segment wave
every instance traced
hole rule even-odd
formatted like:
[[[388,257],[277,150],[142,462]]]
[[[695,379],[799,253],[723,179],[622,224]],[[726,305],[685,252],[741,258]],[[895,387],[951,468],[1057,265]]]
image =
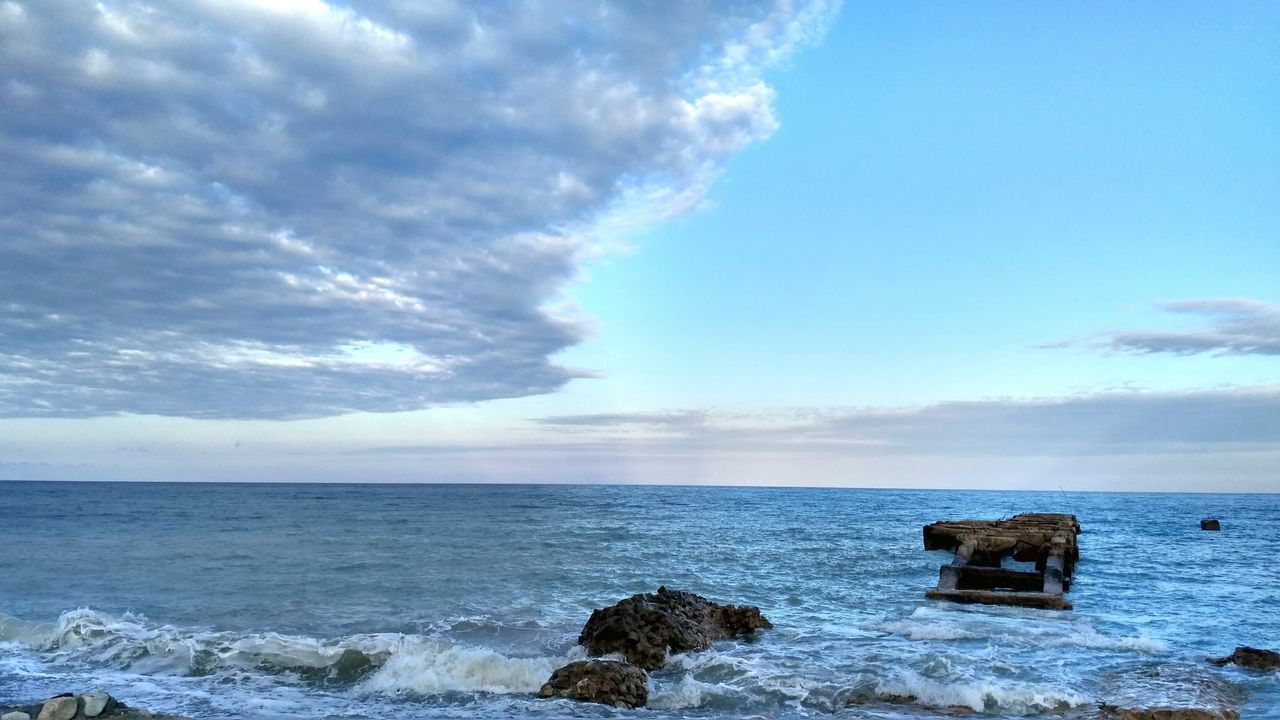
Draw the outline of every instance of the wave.
[[[85,608],[62,613],[55,624],[30,623],[0,614],[0,643],[35,651],[39,660],[55,663],[85,663],[141,675],[172,675],[205,676],[248,670],[272,676],[293,676],[306,683],[351,685],[364,692],[414,692],[428,694],[457,691],[493,693],[534,693],[556,668],[570,661],[569,657],[512,658],[495,651],[399,633],[363,634],[327,640],[269,632],[245,634],[187,629],[153,623],[139,613],[112,615]]]
[[[462,691],[501,694],[536,692],[555,669],[571,661],[570,657],[547,657],[515,658],[487,649],[452,645],[439,641],[416,637],[402,637],[396,644],[385,663],[361,683],[361,689],[370,692],[394,692],[407,691],[425,694]]]
[[[697,680],[689,676],[684,676],[676,683],[670,686],[659,685],[651,691],[648,703],[649,707],[666,710],[699,708],[704,706],[725,703],[740,692],[731,687],[721,684],[710,683]]]
[[[1080,647],[1098,650],[1133,651],[1148,654],[1166,653],[1169,647],[1163,641],[1142,635],[1130,636],[1114,636],[1101,633],[1089,620],[1077,620],[1069,623],[1055,622],[1037,622],[1031,619],[1016,618],[1017,628],[1012,630],[1004,618],[969,612],[952,612],[918,608],[908,619],[876,621],[864,624],[864,628],[899,636],[915,641],[987,639],[1011,646],[1028,645],[1043,648]]]
[[[901,670],[888,678],[864,678],[850,693],[848,704],[863,704],[872,699],[883,702],[917,704],[940,709],[964,708],[972,711],[1020,715],[1063,711],[1088,704],[1091,700],[1087,695],[1065,688],[1044,686],[1010,681],[958,680],[942,680],[929,678],[909,670]]]

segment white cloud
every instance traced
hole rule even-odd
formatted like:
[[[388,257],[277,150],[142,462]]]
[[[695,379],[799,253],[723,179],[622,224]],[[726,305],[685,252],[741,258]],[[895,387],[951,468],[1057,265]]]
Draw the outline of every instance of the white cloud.
[[[701,4],[520,3],[500,6],[464,3],[207,0],[176,2],[38,0],[0,3],[0,249],[0,416],[154,413],[200,417],[292,417],[389,410],[554,391],[576,374],[549,359],[584,336],[580,323],[551,311],[600,231],[658,219],[694,207],[728,155],[771,134],[777,124],[762,71],[821,34],[836,8],[822,0]],[[350,347],[401,347],[435,370],[426,374],[395,365],[332,362]],[[270,362],[223,362],[248,355]]]

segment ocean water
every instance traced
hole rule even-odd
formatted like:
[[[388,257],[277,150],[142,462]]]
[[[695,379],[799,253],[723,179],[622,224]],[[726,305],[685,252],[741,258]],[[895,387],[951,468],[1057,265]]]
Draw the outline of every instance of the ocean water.
[[[100,687],[134,705],[201,718],[253,719],[458,718],[933,718],[973,712],[988,717],[1087,717],[1113,679],[1135,671],[1208,672],[1241,688],[1244,718],[1280,718],[1280,676],[1206,667],[1205,656],[1227,654],[1237,645],[1280,647],[1280,496],[978,492],[694,487],[0,483],[0,703]],[[757,604],[777,626],[751,641],[718,643],[708,652],[675,656],[650,678],[650,707],[632,711],[534,696],[554,668],[584,656],[574,639],[592,609],[663,584],[726,602]],[[1028,511],[1074,512],[1083,526],[1070,612],[955,605],[923,598],[949,555],[921,549],[921,525],[941,518],[995,518]],[[1223,520],[1221,533],[1201,532],[1197,520],[1210,514]]]

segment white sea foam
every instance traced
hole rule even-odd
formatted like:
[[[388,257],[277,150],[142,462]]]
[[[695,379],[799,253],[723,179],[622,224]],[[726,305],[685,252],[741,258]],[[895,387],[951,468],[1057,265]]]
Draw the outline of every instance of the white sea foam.
[[[534,693],[556,668],[570,661],[570,657],[511,658],[495,651],[395,633],[355,635],[330,641],[270,632],[245,635],[184,629],[155,624],[138,614],[113,615],[83,608],[63,613],[53,625],[37,625],[5,617],[0,618],[0,641],[39,651],[61,661],[77,660],[142,674],[188,675],[192,673],[229,672],[235,668],[298,673],[322,679],[336,675],[348,670],[367,672],[359,688],[367,692],[411,691],[425,693],[460,691],[495,693]]]
[[[1089,620],[1079,620],[1068,623],[1038,621],[1033,618],[1018,618],[1016,631],[1011,630],[1007,618],[970,612],[950,612],[918,607],[908,619],[875,621],[865,624],[867,628],[896,635],[917,641],[943,641],[987,638],[1009,646],[1024,644],[1047,648],[1075,646],[1103,650],[1127,650],[1150,654],[1164,653],[1169,649],[1163,641],[1145,636],[1114,636],[1101,633]]]
[[[1091,701],[1088,697],[1065,688],[1042,686],[1008,681],[980,680],[950,681],[928,678],[914,672],[904,670],[896,673],[893,677],[881,679],[875,684],[875,695],[887,699],[914,698],[913,702],[939,708],[966,707],[978,712],[990,709],[1005,714],[1024,714],[1066,709],[1083,705]]]
[[[456,645],[414,637],[405,637],[392,649],[390,657],[380,668],[361,683],[361,689],[370,692],[386,692],[407,691],[429,694],[454,691],[496,693],[535,693],[555,669],[571,661],[569,657],[512,658],[491,650]]]
[[[726,686],[702,682],[686,675],[677,684],[666,686],[655,686],[649,695],[648,706],[659,709],[684,709],[700,707],[712,696],[721,696],[733,693],[733,689]]]
[[[143,616],[131,612],[116,616],[84,608],[62,613],[55,625],[42,635],[28,638],[23,644],[51,653],[62,660],[75,659],[126,668],[145,673],[187,672],[201,644],[200,638],[170,626],[159,626],[151,623]]]
[[[1082,624],[1073,629],[1074,631],[1065,637],[1045,644],[1048,646],[1071,645],[1097,649],[1112,650],[1132,650],[1144,653],[1153,654],[1162,653],[1168,650],[1167,644],[1160,640],[1143,636],[1114,636],[1104,635],[1088,624]]]
[[[871,623],[869,627],[885,632],[905,637],[912,640],[952,640],[978,638],[984,635],[954,624],[923,622],[908,620]]]

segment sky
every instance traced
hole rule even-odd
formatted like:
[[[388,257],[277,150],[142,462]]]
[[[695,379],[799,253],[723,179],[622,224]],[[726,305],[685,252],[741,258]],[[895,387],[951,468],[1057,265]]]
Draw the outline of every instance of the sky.
[[[1280,492],[1280,80],[1280,6],[1269,3],[978,3],[757,0],[676,3],[255,0],[122,1],[0,0],[0,478],[66,480],[707,483],[821,486]]]

